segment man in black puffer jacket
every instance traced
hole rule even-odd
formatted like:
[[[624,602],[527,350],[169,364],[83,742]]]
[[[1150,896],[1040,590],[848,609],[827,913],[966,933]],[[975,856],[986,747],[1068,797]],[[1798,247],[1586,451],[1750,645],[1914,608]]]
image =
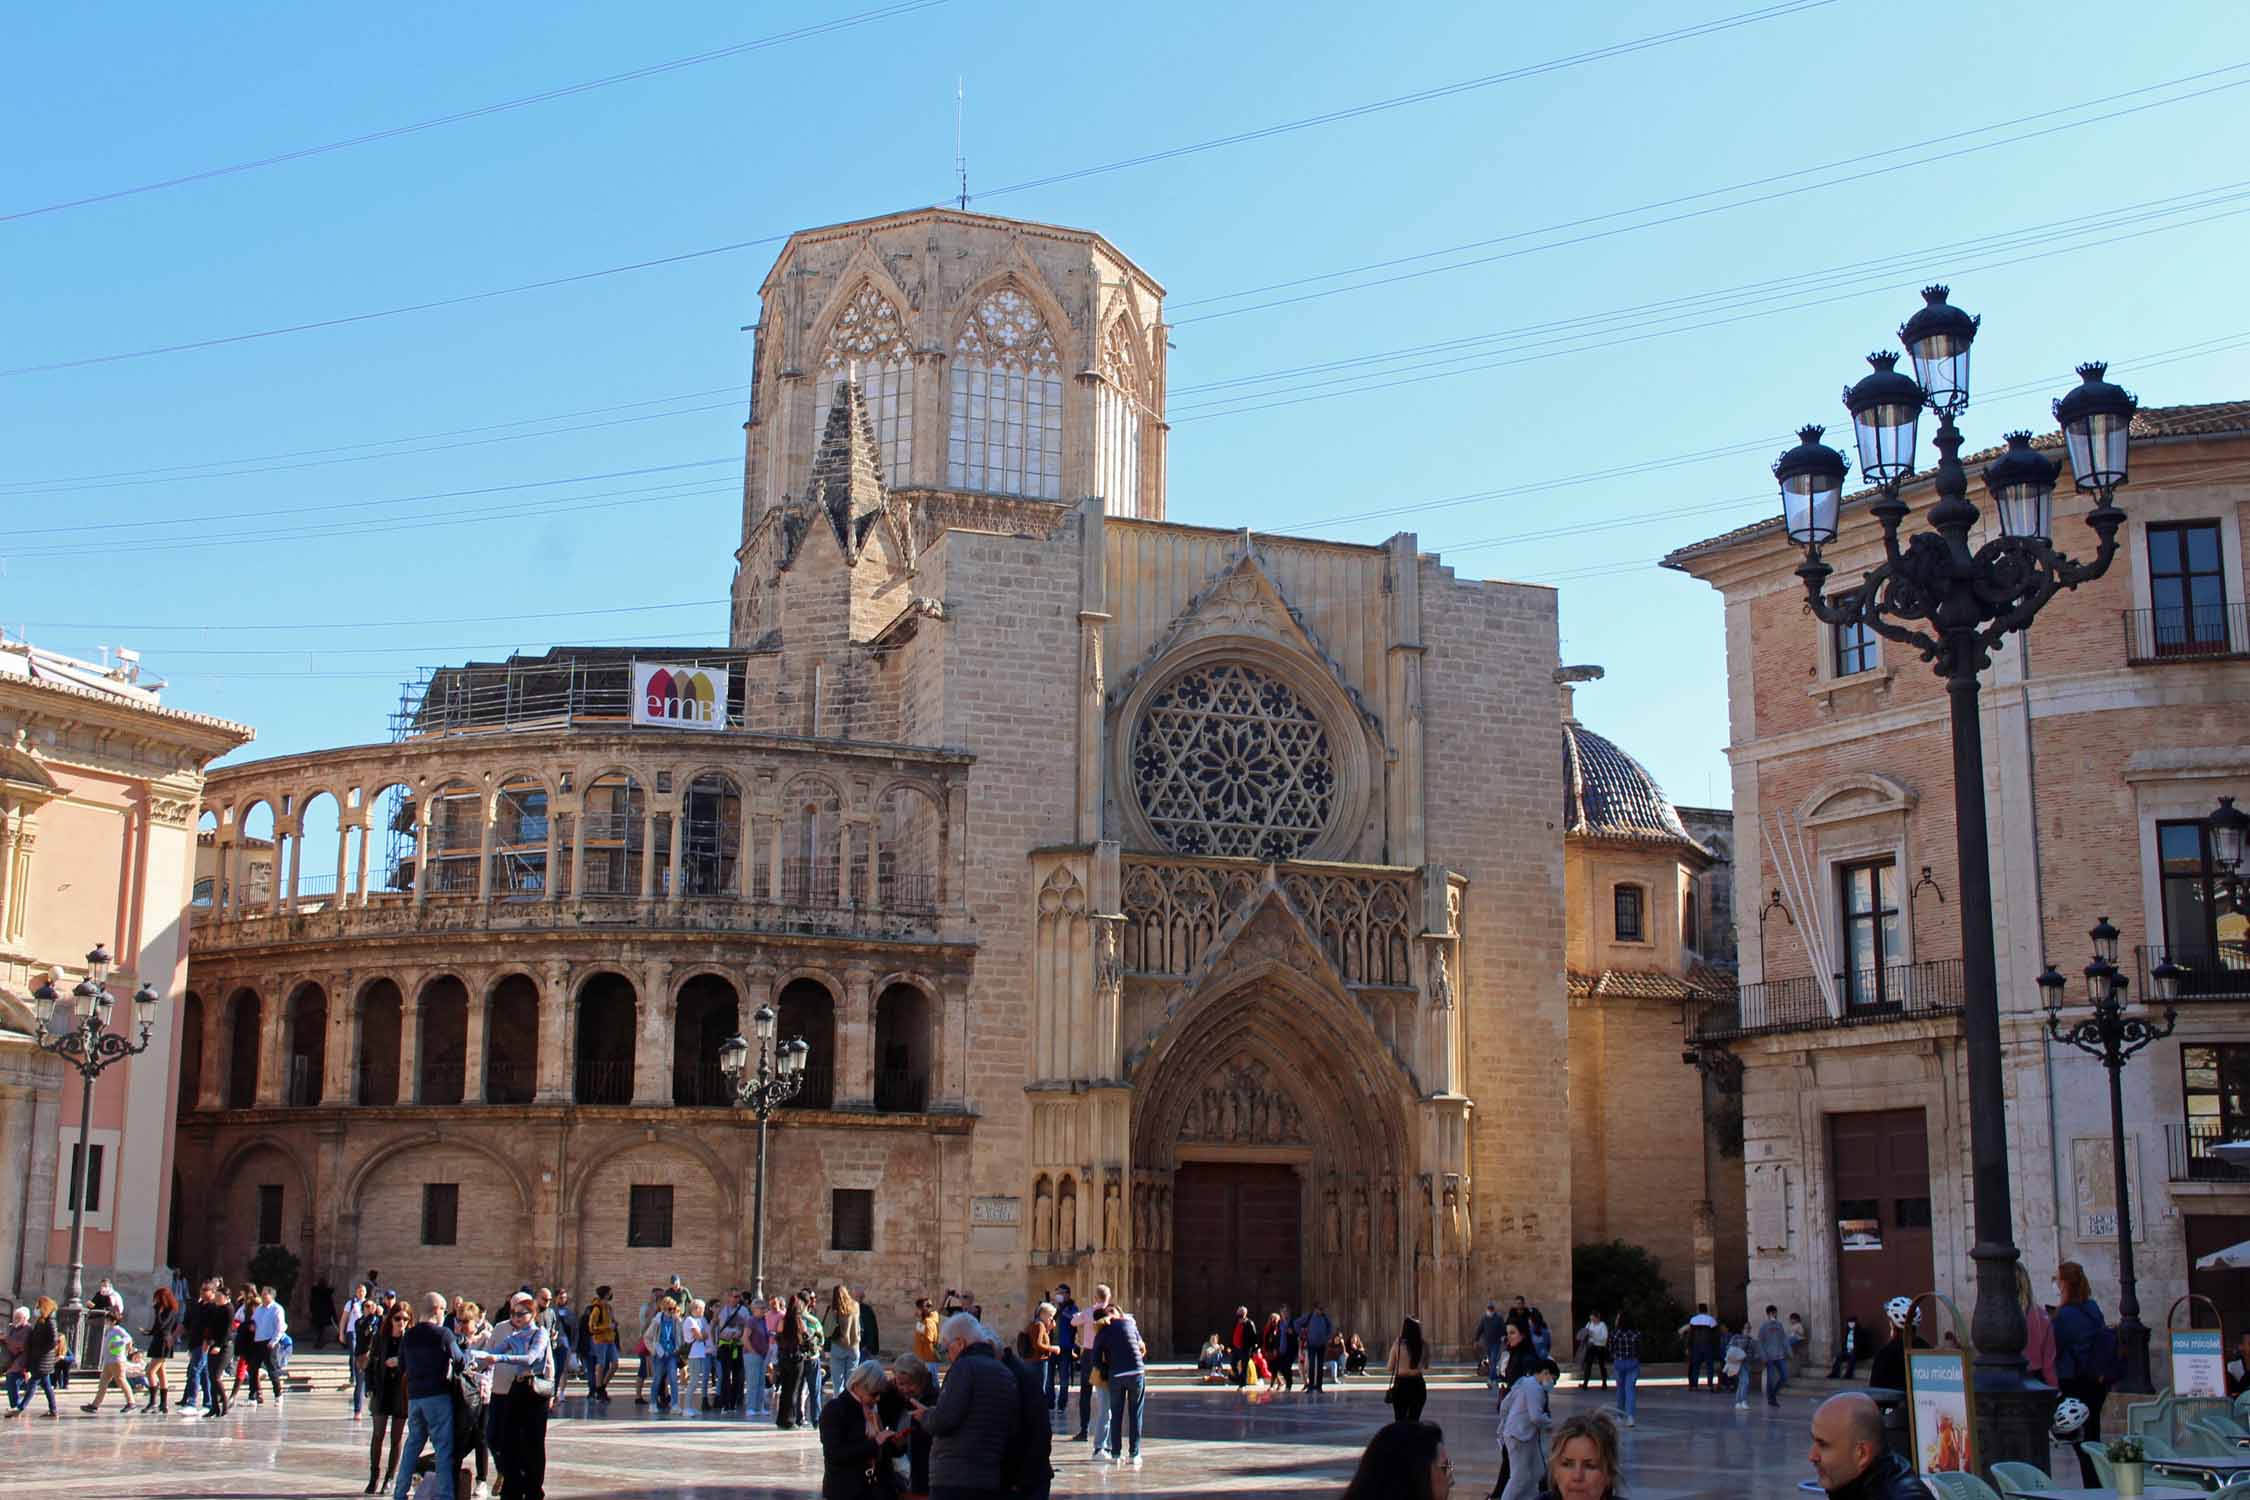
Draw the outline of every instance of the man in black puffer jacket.
[[[937,1403],[915,1417],[933,1440],[929,1468],[930,1500],[1004,1500],[1003,1469],[1018,1423],[1019,1383],[998,1358],[992,1337],[972,1314],[962,1312],[945,1319],[938,1340],[949,1364]]]
[[[1052,1433],[1048,1425],[1043,1373],[1044,1359],[1037,1366],[1022,1359],[1012,1347],[1002,1350],[1001,1363],[1016,1380],[1018,1401],[1015,1430],[1004,1460],[1002,1479],[1005,1492],[1022,1500],[1048,1500],[1053,1474],[1051,1459]]]
[[[1817,1409],[1813,1418],[1810,1458],[1822,1487],[1831,1500],[1927,1500],[1928,1493],[1905,1458],[1886,1448],[1880,1408],[1869,1395],[1854,1390],[1830,1398]]]

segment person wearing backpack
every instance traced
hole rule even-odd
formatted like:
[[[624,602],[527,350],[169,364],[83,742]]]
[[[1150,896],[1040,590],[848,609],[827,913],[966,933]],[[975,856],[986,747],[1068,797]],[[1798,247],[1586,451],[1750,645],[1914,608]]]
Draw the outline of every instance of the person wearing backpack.
[[[2057,1385],[2064,1397],[2074,1397],[2085,1403],[2089,1414],[2078,1436],[2080,1445],[2099,1443],[2102,1406],[2110,1385],[2114,1383],[2117,1352],[2116,1338],[2093,1295],[2083,1267],[2073,1260],[2060,1263],[2054,1279],[2061,1302],[2052,1319]],[[2077,1450],[2084,1488],[2095,1489],[2101,1483],[2082,1445]]]

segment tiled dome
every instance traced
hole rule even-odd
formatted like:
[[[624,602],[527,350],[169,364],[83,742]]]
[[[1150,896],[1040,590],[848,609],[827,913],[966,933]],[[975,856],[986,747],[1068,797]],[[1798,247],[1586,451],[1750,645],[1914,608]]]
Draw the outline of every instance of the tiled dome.
[[[1563,724],[1565,835],[1681,845],[1703,853],[1686,831],[1674,807],[1647,770],[1612,741],[1583,727],[1574,719]]]

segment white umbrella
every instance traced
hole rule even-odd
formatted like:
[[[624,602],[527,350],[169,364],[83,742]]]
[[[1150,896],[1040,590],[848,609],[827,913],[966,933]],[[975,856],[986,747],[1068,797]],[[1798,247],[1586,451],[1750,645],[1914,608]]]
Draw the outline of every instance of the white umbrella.
[[[2204,1270],[2227,1268],[2250,1268],[2250,1241],[2245,1241],[2211,1253],[2199,1258],[2195,1263],[2195,1269]]]
[[[2250,1164],[2250,1140],[2234,1140],[2207,1144],[2204,1148],[2204,1155],[2229,1163],[2239,1165]]]

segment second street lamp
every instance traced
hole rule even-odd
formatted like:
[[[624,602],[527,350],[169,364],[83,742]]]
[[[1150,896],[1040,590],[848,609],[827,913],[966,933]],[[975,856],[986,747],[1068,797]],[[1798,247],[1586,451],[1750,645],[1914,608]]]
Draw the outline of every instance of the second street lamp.
[[[1891,353],[1871,356],[1872,371],[1844,393],[1864,476],[1877,487],[1868,513],[1880,524],[1883,561],[1834,596],[1822,549],[1836,541],[1845,461],[1809,427],[1775,465],[1786,533],[1805,552],[1799,575],[1810,613],[1827,625],[1859,627],[1916,649],[1948,686],[1963,969],[1963,1032],[1967,1059],[1977,1292],[1972,1322],[1979,1421],[1989,1458],[2039,1462],[2047,1456],[2044,1388],[2028,1384],[2012,1222],[1978,678],[2005,637],[2026,629],[2053,595],[2103,576],[2115,555],[2125,515],[2113,499],[2124,482],[2134,397],[2106,381],[2103,364],[2080,366],[2081,384],[2055,403],[2078,487],[2096,502],[2085,519],[2097,546],[2088,562],[2066,557],[2048,538],[2057,465],[2011,433],[2007,453],[1983,474],[1997,509],[1998,533],[1973,545],[1982,517],[1970,497],[1956,420],[1969,404],[1969,356],[1979,321],[1950,304],[1946,287],[1926,289],[1924,306],[1898,331],[1917,374],[1907,378]],[[1925,409],[1939,417],[1928,529],[1900,538],[1910,509],[1900,490],[1913,469],[1916,427]]]
[[[802,1086],[810,1046],[800,1037],[776,1045],[777,1017],[771,1005],[761,1004],[753,1017],[755,1045],[736,1034],[718,1048],[718,1063],[733,1092],[735,1105],[754,1111],[758,1130],[754,1194],[752,1266],[755,1300],[763,1300],[764,1209],[768,1159],[768,1122],[774,1110],[797,1094]]]
[[[2171,1034],[2176,1024],[2175,1000],[2181,970],[2167,959],[2159,962],[2150,974],[2153,998],[2165,1007],[2161,1024],[2126,1010],[2128,982],[2117,966],[2119,933],[2104,915],[2090,933],[2096,953],[2084,972],[2090,1016],[2066,1022],[2061,1009],[2067,981],[2050,965],[2040,975],[2049,1035],[2094,1057],[2108,1072],[2120,1293],[2117,1339],[2126,1370],[2116,1389],[2126,1393],[2151,1393],[2150,1330],[2141,1322],[2133,1250],[2130,1188],[2121,1083],[2122,1067],[2133,1054]]]

